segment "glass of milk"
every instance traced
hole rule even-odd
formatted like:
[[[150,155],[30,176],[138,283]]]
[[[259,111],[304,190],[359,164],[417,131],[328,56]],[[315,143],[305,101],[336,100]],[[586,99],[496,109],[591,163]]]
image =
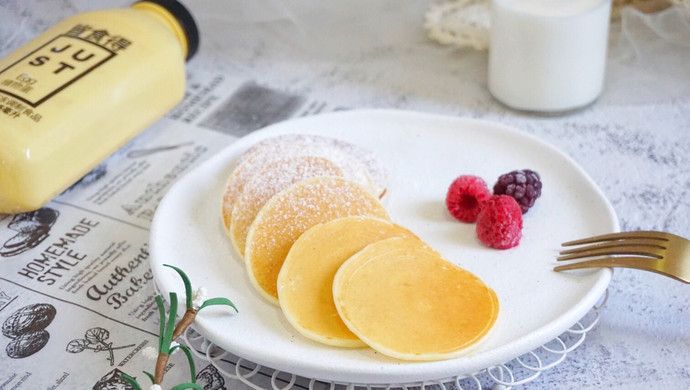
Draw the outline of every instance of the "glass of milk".
[[[597,99],[602,90],[604,77],[611,5],[611,0],[492,0],[488,82],[490,92],[498,100],[508,106],[520,110],[547,113],[561,113],[587,106]]]

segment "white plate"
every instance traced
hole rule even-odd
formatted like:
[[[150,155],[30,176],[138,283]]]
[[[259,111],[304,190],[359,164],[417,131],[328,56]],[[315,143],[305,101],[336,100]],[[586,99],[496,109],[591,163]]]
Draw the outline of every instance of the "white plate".
[[[232,316],[225,308],[212,307],[200,312],[194,327],[206,338],[233,354],[262,365],[309,378],[350,383],[403,383],[447,378],[476,371],[509,361],[550,341],[581,319],[604,293],[612,273],[607,269],[562,273],[552,271],[561,241],[619,230],[616,215],[605,197],[581,168],[567,156],[540,140],[511,128],[483,121],[388,110],[368,110],[327,114],[279,123],[240,139],[184,177],[172,188],[158,207],[151,230],[151,264],[157,284],[166,297],[171,290],[184,297],[184,289],[179,276],[161,264],[173,264],[185,270],[194,285],[207,287],[210,295],[232,299],[240,313]],[[415,232],[449,259],[479,276],[496,291],[501,305],[499,320],[489,338],[469,355],[451,360],[431,362],[404,362],[383,356],[370,349],[338,349],[307,340],[292,329],[278,308],[264,301],[251,286],[241,259],[234,251],[221,223],[220,201],[226,180],[240,154],[256,141],[282,133],[315,133],[343,139],[374,151],[389,171],[389,185],[385,204],[393,220]],[[479,175],[491,186],[500,174],[524,168],[539,171],[543,184],[543,194],[524,218],[523,239],[518,247],[503,251],[486,248],[477,240],[473,225],[456,221],[446,211],[444,201],[448,185],[460,174]]]

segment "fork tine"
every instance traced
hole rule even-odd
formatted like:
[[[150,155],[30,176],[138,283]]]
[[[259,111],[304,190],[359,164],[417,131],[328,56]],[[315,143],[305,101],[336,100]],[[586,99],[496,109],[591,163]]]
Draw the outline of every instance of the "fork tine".
[[[667,276],[684,283],[690,284],[690,280],[686,277],[677,275],[666,271],[663,266],[665,260],[659,259],[642,258],[631,256],[627,257],[611,257],[571,263],[554,267],[554,271],[561,271],[590,268],[617,267],[630,268],[654,272]]]
[[[602,247],[582,248],[561,252],[562,256],[557,257],[558,262],[559,261],[578,259],[589,257],[620,255],[635,255],[644,256],[648,258],[659,259],[663,258],[665,248],[657,246],[642,245],[616,246],[606,245]]]
[[[606,248],[638,247],[648,247],[656,249],[663,249],[667,248],[667,242],[654,239],[624,239],[626,240],[608,241],[586,245],[578,246],[560,251],[561,256],[562,255],[579,252],[593,249]]]
[[[621,240],[631,238],[650,239],[662,241],[668,241],[669,239],[667,233],[655,231],[633,231],[631,232],[625,232],[605,234],[572,241],[566,242],[561,245],[566,246],[570,246],[603,242]]]
[[[575,262],[554,267],[555,271],[571,270],[575,269],[590,268],[613,267],[619,267],[634,268],[644,270],[649,270],[656,269],[655,265],[661,264],[663,260],[637,257],[631,256],[626,256],[622,257],[611,257],[578,262]]]

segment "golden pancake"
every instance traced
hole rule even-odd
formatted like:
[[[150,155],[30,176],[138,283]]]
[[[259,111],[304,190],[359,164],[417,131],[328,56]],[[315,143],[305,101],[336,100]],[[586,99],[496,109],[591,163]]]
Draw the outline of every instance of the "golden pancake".
[[[410,231],[400,226],[379,218],[363,216],[353,216],[336,219],[314,226],[301,235],[292,246],[283,264],[278,277],[278,296],[281,307],[287,319],[299,333],[312,340],[339,347],[361,347],[367,345],[347,328],[340,318],[334,304],[332,293],[333,279],[338,269],[344,261],[371,243],[391,237],[416,237]]]
[[[236,250],[244,257],[247,233],[254,219],[262,207],[272,196],[285,189],[291,185],[303,180],[325,176],[343,176],[343,172],[336,164],[325,158],[308,156],[300,156],[277,161],[267,167],[258,174],[250,178],[244,186],[243,190],[236,202],[231,215],[231,221],[229,231],[229,235]]]
[[[495,293],[473,274],[449,262],[415,238],[390,238],[373,243],[350,258],[340,267],[334,279],[333,292],[335,305],[341,318],[351,331],[378,352],[396,358],[407,360],[439,360],[453,358],[466,353],[488,333],[497,319],[499,306]]]
[[[338,177],[322,177],[298,182],[272,197],[259,212],[251,226],[247,238],[245,252],[245,261],[250,279],[261,295],[278,306],[277,291],[277,280],[280,269],[292,245],[300,235],[313,226],[337,218],[358,215],[366,215],[389,219],[387,212],[378,199],[356,183]]]
[[[268,166],[278,161],[293,157],[308,156],[325,158],[336,164],[343,172],[344,177],[359,184],[377,196],[379,195],[379,190],[371,177],[365,164],[332,145],[315,143],[286,142],[267,143],[261,147],[253,148],[250,154],[242,158],[228,178],[221,203],[222,218],[225,229],[229,232],[231,223],[232,214],[237,200],[241,194],[246,184],[249,180]]]

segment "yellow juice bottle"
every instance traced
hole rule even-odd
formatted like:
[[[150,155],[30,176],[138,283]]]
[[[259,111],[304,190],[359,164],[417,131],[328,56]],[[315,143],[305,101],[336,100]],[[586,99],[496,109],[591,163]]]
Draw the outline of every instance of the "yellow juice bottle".
[[[198,30],[190,13],[177,0],[146,0],[135,3],[129,8],[89,12],[73,16],[59,23],[0,61],[0,213],[16,213],[38,209],[78,180],[137,134],[148,127],[183,99],[185,88],[185,63],[197,50],[199,43]]]

